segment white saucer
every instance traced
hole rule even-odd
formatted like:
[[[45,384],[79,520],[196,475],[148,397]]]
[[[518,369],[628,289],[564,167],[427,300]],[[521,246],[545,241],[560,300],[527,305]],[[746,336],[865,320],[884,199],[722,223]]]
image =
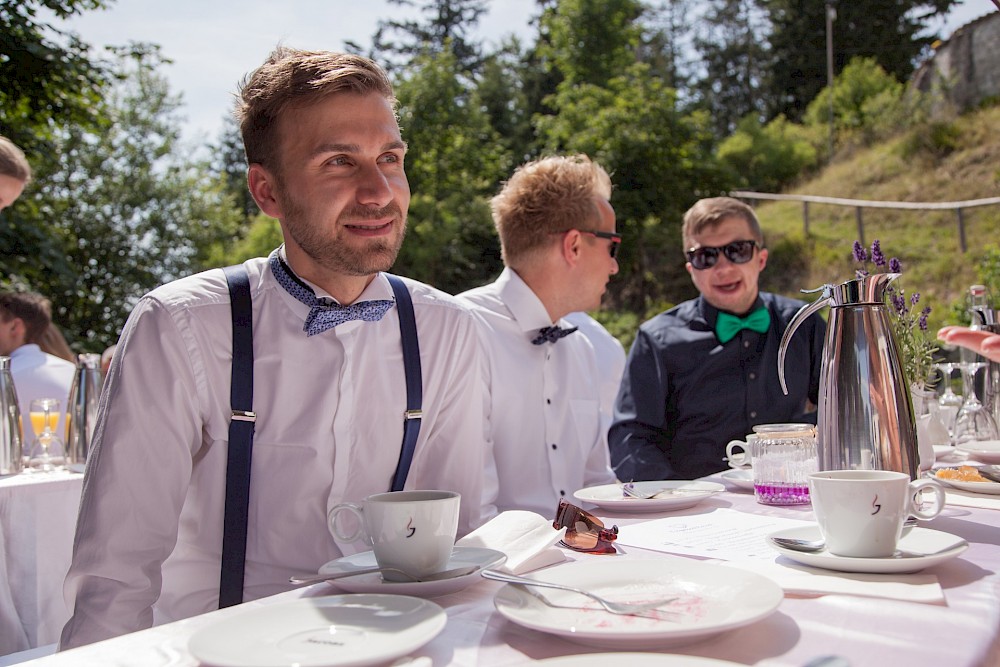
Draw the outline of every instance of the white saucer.
[[[248,610],[203,627],[191,636],[188,647],[193,656],[203,664],[218,667],[357,667],[384,663],[414,651],[433,639],[445,626],[447,617],[442,608],[432,602],[412,597],[392,595],[340,595],[305,599]]]
[[[641,494],[650,494],[660,490],[667,491],[664,495],[647,499],[625,497],[620,484],[610,484],[585,488],[575,492],[574,497],[581,501],[591,503],[605,509],[627,512],[651,512],[679,510],[691,507],[709,497],[725,490],[725,486],[716,482],[672,480],[673,481],[651,481],[633,482],[635,490]]]
[[[914,527],[903,535],[898,543],[896,552],[892,557],[878,558],[858,558],[833,555],[825,550],[811,553],[796,551],[781,547],[768,539],[768,545],[786,557],[802,564],[837,571],[857,573],[906,573],[919,571],[957,557],[970,546],[964,539],[946,532]],[[812,540],[821,539],[820,527],[811,525],[777,531],[768,536]]]
[[[478,569],[469,574],[449,579],[423,582],[384,582],[379,573],[372,573],[332,580],[327,583],[342,590],[355,593],[389,593],[422,597],[436,597],[460,591],[481,580],[479,572],[483,569],[501,564],[506,560],[506,555],[500,551],[476,547],[461,547],[455,546],[446,569],[474,566]],[[335,574],[377,567],[374,552],[368,551],[328,562],[319,569],[319,574]]]
[[[752,469],[734,469],[721,474],[720,477],[728,481],[737,487],[741,489],[753,491],[754,490]]]
[[[981,441],[967,442],[956,445],[955,449],[965,453],[984,463],[995,464],[1000,463],[1000,440],[992,440],[988,441]]]
[[[545,659],[524,664],[537,664],[562,667],[607,667],[617,664],[626,664],[630,667],[744,667],[738,663],[702,657],[673,654],[653,653],[639,653],[635,652],[621,653],[597,653],[569,655]]]
[[[611,559],[577,561],[552,567],[526,576],[584,589],[618,602],[676,598],[646,616],[609,614],[594,601],[571,592],[507,584],[497,592],[493,602],[501,615],[516,624],[586,645],[625,650],[652,650],[692,643],[726,631],[751,624],[773,613],[781,603],[785,593],[775,582],[760,575],[732,567],[680,558],[636,559]]]

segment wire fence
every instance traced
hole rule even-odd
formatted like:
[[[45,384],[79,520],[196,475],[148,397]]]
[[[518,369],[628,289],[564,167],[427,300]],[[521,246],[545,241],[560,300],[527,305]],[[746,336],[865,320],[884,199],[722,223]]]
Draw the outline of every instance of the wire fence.
[[[955,211],[960,250],[964,253],[967,249],[964,209],[995,205],[1000,205],[1000,197],[951,202],[909,202],[875,201],[808,195],[762,193],[749,191],[732,191],[730,196],[753,201],[759,200],[780,201],[797,201],[802,203],[804,231],[809,234],[810,203],[854,207],[859,240],[865,240],[863,213],[864,208],[938,211],[951,210]]]

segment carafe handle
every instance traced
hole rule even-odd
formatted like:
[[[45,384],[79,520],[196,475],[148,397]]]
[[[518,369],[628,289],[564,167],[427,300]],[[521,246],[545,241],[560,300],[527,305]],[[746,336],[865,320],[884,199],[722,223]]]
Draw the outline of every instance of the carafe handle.
[[[801,307],[789,323],[784,332],[779,346],[778,357],[778,369],[780,385],[784,394],[788,396],[788,391],[785,376],[785,359],[787,346],[792,336],[804,320],[832,302],[833,286],[828,284],[812,290],[802,290],[803,293],[813,293],[822,291],[822,296],[814,302]]]

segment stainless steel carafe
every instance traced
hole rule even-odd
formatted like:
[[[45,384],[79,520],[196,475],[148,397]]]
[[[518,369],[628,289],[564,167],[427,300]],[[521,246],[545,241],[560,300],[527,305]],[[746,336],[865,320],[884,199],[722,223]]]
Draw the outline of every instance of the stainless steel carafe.
[[[996,423],[1000,426],[1000,362],[988,360],[984,376],[982,404],[990,411]],[[981,306],[972,308],[972,326],[993,333],[1000,334],[1000,324],[997,311],[987,306]]]
[[[23,468],[23,427],[14,383],[10,370],[10,356],[0,356],[0,475],[7,475],[20,473]]]
[[[102,384],[100,372],[100,354],[79,354],[77,366],[70,392],[66,416],[66,449],[69,464],[84,465],[90,450],[94,429],[96,425],[99,399]]]
[[[827,305],[831,308],[825,338],[818,399],[817,446],[819,470],[856,469],[873,469],[903,472],[916,480],[919,463],[916,427],[910,392],[902,368],[901,359],[884,300],[886,288],[900,273],[880,273],[857,278],[838,285],[825,285],[820,299],[801,308],[786,328],[779,348],[778,369],[782,389],[787,394],[785,379],[785,355],[788,342],[798,327],[806,318]]]

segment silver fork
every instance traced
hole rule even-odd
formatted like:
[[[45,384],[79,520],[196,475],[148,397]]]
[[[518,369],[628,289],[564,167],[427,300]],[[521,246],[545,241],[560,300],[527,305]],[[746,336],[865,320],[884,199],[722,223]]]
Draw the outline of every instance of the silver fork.
[[[541,581],[525,577],[509,574],[495,570],[485,569],[480,574],[485,578],[512,584],[557,589],[576,593],[594,600],[610,613],[625,615],[638,615],[656,609],[677,599],[677,597],[642,603],[621,603],[611,601],[589,591],[551,582]]]
[[[623,494],[628,497],[639,499],[652,499],[661,495],[688,494],[704,494],[709,492],[702,489],[666,488],[662,488],[650,493],[642,493],[637,490],[632,483],[627,483],[622,485]]]

